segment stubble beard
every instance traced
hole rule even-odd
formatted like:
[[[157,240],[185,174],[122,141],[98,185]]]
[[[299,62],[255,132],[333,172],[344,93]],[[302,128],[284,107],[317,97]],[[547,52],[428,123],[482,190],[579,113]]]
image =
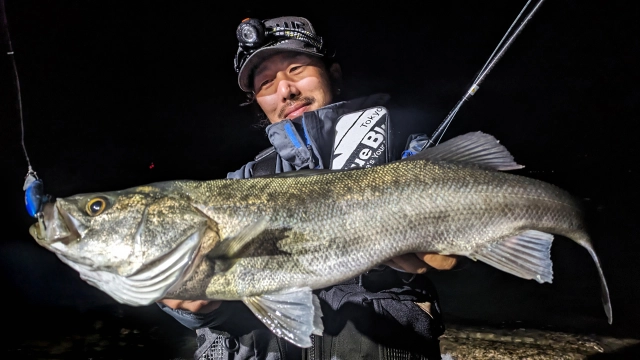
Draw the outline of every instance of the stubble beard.
[[[298,96],[294,98],[287,101],[280,111],[279,110],[278,117],[279,119],[283,119],[284,117],[285,112],[290,108],[300,103],[304,106],[308,106],[313,104],[317,101],[314,97],[310,96]]]

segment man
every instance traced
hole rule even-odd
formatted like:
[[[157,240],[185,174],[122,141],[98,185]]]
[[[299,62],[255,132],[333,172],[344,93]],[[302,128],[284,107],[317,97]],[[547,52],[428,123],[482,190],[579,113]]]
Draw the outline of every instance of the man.
[[[389,137],[389,118],[382,104],[387,100],[387,95],[376,95],[350,101],[341,101],[341,68],[307,19],[296,17],[282,17],[268,20],[245,19],[236,30],[240,44],[235,61],[239,87],[248,95],[248,102],[258,105],[264,121],[268,121],[267,133],[273,146],[237,171],[227,174],[231,180],[305,169],[334,169],[376,165],[391,160]],[[422,253],[399,256],[351,281],[316,291],[322,305],[324,332],[322,337],[313,335],[313,346],[308,350],[301,349],[275,336],[241,302],[162,300],[160,306],[184,325],[197,330],[199,347],[195,359],[229,358],[300,359],[345,359],[356,358],[379,359],[440,359],[438,337],[444,332],[435,288],[426,277],[418,275],[426,272],[428,268],[449,269],[455,265],[456,257]],[[363,118],[364,110],[376,114],[375,123],[367,125],[370,132],[360,136],[355,143],[350,143],[349,123]],[[343,148],[350,148],[355,157],[335,153],[338,135]]]

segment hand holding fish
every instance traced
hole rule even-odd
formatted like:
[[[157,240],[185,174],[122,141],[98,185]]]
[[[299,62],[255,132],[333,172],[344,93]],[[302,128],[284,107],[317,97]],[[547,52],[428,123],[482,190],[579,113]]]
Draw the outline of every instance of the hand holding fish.
[[[414,253],[397,256],[385,262],[385,264],[395,269],[411,273],[420,274],[426,273],[429,267],[438,270],[450,270],[457,264],[457,256],[447,255],[443,255],[435,253],[428,253],[420,252],[413,254]]]
[[[178,309],[185,310],[189,311],[193,313],[208,313],[215,310],[220,306],[222,302],[220,301],[194,300],[165,299],[161,299],[160,302],[169,307],[175,310]]]

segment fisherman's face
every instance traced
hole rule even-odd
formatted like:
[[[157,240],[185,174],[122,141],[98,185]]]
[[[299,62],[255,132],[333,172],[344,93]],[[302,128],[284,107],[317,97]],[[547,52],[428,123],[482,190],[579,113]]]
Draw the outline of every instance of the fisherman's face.
[[[257,102],[271,123],[275,123],[285,119],[293,119],[301,115],[305,112],[315,110],[331,103],[333,99],[331,84],[331,76],[339,76],[339,67],[336,63],[328,72],[322,60],[317,57],[293,52],[287,52],[274,55],[266,60],[255,69],[253,80],[253,86]]]

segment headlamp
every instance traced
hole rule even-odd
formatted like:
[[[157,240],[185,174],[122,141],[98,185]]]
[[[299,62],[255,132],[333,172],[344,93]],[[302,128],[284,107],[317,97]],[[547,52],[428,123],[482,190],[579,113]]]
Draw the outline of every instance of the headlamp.
[[[236,30],[236,35],[239,42],[239,47],[234,60],[235,71],[239,72],[246,61],[252,54],[261,48],[274,45],[280,41],[288,39],[292,39],[297,40],[312,46],[320,53],[324,53],[323,41],[321,37],[311,32],[287,26],[285,27],[266,27],[264,21],[252,18],[248,18],[243,20]]]
[[[236,31],[236,35],[238,39],[240,47],[248,51],[254,50],[260,47],[263,43],[265,39],[265,28],[263,24],[260,20],[256,19],[247,18],[239,25]]]

